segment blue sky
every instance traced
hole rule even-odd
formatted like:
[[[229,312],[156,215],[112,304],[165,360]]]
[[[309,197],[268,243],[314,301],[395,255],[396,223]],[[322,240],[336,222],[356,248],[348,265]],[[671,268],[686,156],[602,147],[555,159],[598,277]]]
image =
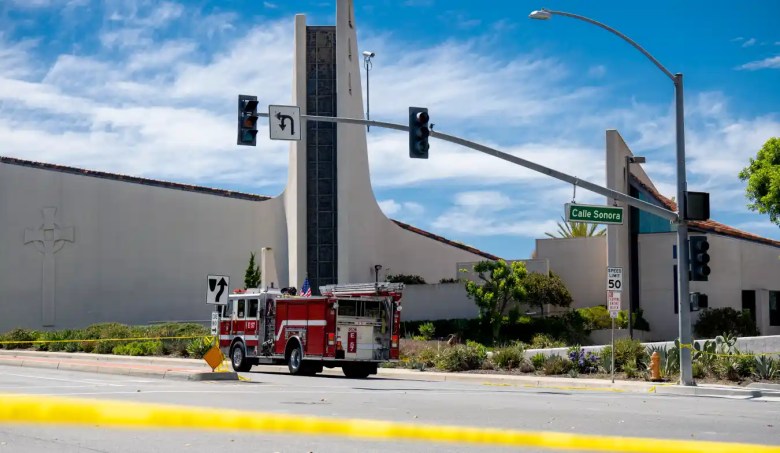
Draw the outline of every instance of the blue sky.
[[[671,82],[639,53],[616,37],[592,25],[561,17],[544,22],[527,19],[529,11],[542,7],[570,11],[605,22],[637,40],[673,72],[685,73],[689,189],[712,192],[713,219],[778,240],[780,229],[763,216],[748,211],[738,173],[768,138],[780,135],[780,3],[769,1],[620,2],[616,1],[489,2],[426,0],[357,2],[355,9],[360,49],[376,51],[371,77],[371,112],[374,119],[403,123],[408,105],[428,106],[438,130],[480,141],[596,183],[604,184],[604,130],[616,128],[636,155],[647,156],[646,171],[665,195],[675,195],[673,88]],[[262,104],[290,102],[292,15],[305,12],[309,24],[333,24],[335,1],[220,1],[166,2],[139,0],[2,0],[0,12],[0,155],[270,195],[280,194],[286,181],[287,145],[262,138],[255,149],[235,146],[235,98],[238,93],[259,95]],[[394,131],[372,130],[369,136],[369,158],[377,199],[388,216],[507,258],[528,258],[537,239],[552,230],[571,197],[571,187],[492,158],[433,140],[429,161],[409,160],[405,136]],[[604,198],[578,191],[577,201],[600,203]]]

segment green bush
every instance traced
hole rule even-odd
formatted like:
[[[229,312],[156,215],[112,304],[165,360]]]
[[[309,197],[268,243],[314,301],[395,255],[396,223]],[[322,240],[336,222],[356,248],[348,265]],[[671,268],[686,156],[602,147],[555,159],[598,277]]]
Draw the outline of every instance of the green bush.
[[[417,275],[394,274],[396,275],[387,275],[386,281],[390,282],[399,283],[403,283],[408,285],[421,284],[426,284],[426,281],[421,276]]]
[[[25,329],[18,328],[1,335],[0,336],[0,342],[5,341],[19,341],[28,342],[38,340],[42,336],[41,332]],[[33,343],[11,343],[7,344],[0,344],[0,348],[11,349],[26,349],[33,348],[35,344]]]
[[[448,371],[467,371],[481,368],[486,358],[486,352],[476,347],[465,345],[457,345],[452,347],[443,349],[438,355],[435,362],[436,367]]]
[[[202,325],[193,323],[166,323],[150,326],[145,328],[144,336],[149,337],[205,337],[210,336],[210,330]],[[185,357],[189,355],[187,348],[194,339],[166,339],[162,341],[164,354],[171,354]]]
[[[116,355],[145,356],[160,355],[162,354],[162,343],[158,340],[153,341],[135,341],[113,347],[112,353]]]
[[[772,380],[780,377],[780,363],[771,357],[764,355],[754,357],[755,362],[753,368],[754,378],[765,380]]]
[[[572,369],[572,365],[571,361],[565,358],[555,355],[554,355],[547,358],[542,367],[542,370],[545,375],[562,375],[568,373]]]
[[[213,337],[205,337],[191,339],[186,348],[187,356],[198,359],[200,359],[213,347],[215,343]],[[164,352],[162,341],[161,344],[161,348]]]
[[[539,370],[543,368],[545,361],[546,363],[546,356],[542,353],[538,353],[531,357],[531,362],[535,370]]]
[[[565,343],[561,341],[554,339],[549,336],[545,334],[538,334],[533,337],[530,347],[530,349],[545,349],[552,348],[565,347]]]
[[[611,328],[611,319],[606,306],[601,305],[595,306],[577,309],[577,312],[581,315],[584,320],[586,330],[592,330],[607,329]]]
[[[429,340],[433,338],[435,334],[435,326],[430,321],[419,326],[419,333],[423,340]]]
[[[524,346],[521,342],[517,342],[505,347],[496,349],[493,354],[492,359],[496,366],[501,369],[512,369],[520,367],[524,360]]]
[[[615,363],[616,371],[620,371],[628,364],[629,367],[633,367],[639,370],[646,368],[646,365],[649,359],[645,348],[639,340],[634,340],[626,338],[615,341]]]
[[[693,378],[699,379],[705,377],[706,373],[706,371],[705,367],[702,363],[698,362],[693,362],[692,365],[692,372]]]
[[[698,338],[713,338],[724,333],[738,337],[743,336],[758,336],[759,332],[749,313],[746,311],[739,312],[729,307],[723,308],[705,309],[700,312],[698,321],[694,327],[694,330]]]

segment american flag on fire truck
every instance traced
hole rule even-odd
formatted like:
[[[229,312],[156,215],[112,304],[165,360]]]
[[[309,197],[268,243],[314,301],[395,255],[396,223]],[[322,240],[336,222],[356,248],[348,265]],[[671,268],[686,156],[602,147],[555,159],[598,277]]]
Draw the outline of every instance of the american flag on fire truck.
[[[307,276],[304,281],[303,285],[301,289],[301,295],[307,297],[311,297],[312,293],[310,284]]]

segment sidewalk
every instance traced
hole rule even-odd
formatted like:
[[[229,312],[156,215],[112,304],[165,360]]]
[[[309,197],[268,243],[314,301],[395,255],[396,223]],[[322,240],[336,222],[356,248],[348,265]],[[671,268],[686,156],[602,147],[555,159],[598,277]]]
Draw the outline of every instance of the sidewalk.
[[[780,387],[773,384],[754,383],[747,387],[703,384],[691,387],[668,383],[616,380],[614,384],[609,380],[599,379],[514,375],[434,372],[395,368],[380,368],[377,376],[390,379],[469,383],[473,384],[566,390],[664,394],[673,395],[708,396],[755,398],[766,396],[780,397]],[[238,380],[237,373],[212,373],[210,368],[203,360],[160,357],[141,357],[106,355],[81,353],[44,352],[21,350],[0,350],[0,365],[8,365],[81,371],[186,380]],[[287,366],[257,366],[252,369],[258,372],[288,373]],[[325,368],[321,374],[343,376],[341,370]]]
[[[228,372],[214,373],[211,369],[203,360],[147,357],[120,356],[80,353],[44,352],[21,350],[0,350],[0,365],[68,370],[73,371],[85,371],[95,373],[114,374],[155,378],[199,381],[212,380],[238,380],[237,373]]]

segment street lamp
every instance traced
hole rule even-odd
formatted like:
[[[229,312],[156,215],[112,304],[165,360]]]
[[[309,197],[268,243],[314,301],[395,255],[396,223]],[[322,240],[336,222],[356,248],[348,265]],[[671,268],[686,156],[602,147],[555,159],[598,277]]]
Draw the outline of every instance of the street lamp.
[[[369,102],[370,96],[370,85],[369,74],[372,67],[372,59],[376,54],[372,51],[364,51],[362,52],[364,59],[364,65],[366,72],[366,119],[370,121],[370,106]],[[367,131],[370,131],[370,126],[367,125]]]
[[[681,347],[680,356],[681,385],[694,385],[692,374],[691,355],[691,347],[692,341],[691,330],[689,296],[689,277],[688,273],[689,261],[688,226],[685,217],[686,209],[686,198],[685,193],[687,189],[685,162],[683,75],[679,73],[673,74],[648,52],[627,36],[611,27],[586,17],[570,13],[545,9],[530,12],[529,18],[540,20],[548,20],[554,15],[564,16],[584,21],[600,27],[618,36],[638,50],[657,66],[673,82],[675,89],[676,113],[677,204],[678,221],[677,226],[677,244],[678,314],[678,325],[680,342],[687,347]]]

